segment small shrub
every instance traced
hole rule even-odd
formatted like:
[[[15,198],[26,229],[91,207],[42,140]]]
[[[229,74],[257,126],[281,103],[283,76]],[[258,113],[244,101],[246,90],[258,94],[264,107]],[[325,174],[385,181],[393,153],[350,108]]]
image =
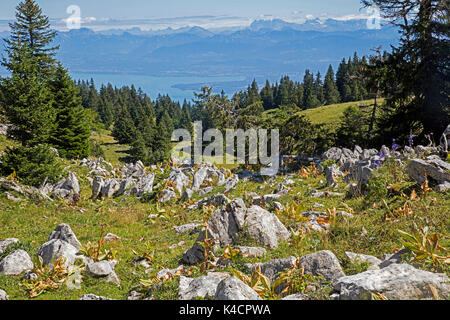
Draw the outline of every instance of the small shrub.
[[[47,179],[47,182],[54,183],[58,181],[61,178],[63,171],[62,161],[54,151],[47,145],[39,145],[32,147],[19,146],[13,148],[9,147],[5,150],[5,154],[1,158],[0,171],[3,176],[8,176],[14,173],[14,175],[22,184],[38,187]]]
[[[97,158],[101,157],[104,158],[105,156],[105,155],[104,151],[99,143],[93,139],[91,139],[90,142],[90,152],[91,156],[93,156]]]

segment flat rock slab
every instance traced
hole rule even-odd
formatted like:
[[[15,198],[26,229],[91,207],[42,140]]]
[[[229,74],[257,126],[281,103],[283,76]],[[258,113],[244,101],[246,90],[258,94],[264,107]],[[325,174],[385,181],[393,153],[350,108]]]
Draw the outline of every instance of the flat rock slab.
[[[8,248],[10,246],[14,244],[19,242],[19,240],[15,238],[10,238],[0,241],[0,254],[4,253]]]
[[[377,270],[371,270],[355,275],[340,278],[334,285],[334,290],[337,294],[338,299],[343,300],[370,300],[373,293],[379,293],[391,300],[410,300],[435,299],[430,286],[434,287],[441,298],[446,299],[450,296],[450,289],[449,278],[444,274],[433,273],[417,269],[410,265],[406,264],[393,264],[385,268]]]

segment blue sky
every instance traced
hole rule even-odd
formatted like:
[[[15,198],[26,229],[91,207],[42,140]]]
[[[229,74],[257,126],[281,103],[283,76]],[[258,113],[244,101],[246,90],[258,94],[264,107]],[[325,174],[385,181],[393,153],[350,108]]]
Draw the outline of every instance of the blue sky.
[[[86,23],[101,22],[106,26],[108,20],[128,20],[149,19],[154,21],[161,20],[160,27],[166,27],[172,24],[176,27],[193,24],[207,27],[214,23],[218,26],[245,25],[249,21],[260,18],[280,18],[292,21],[301,21],[306,18],[329,17],[357,16],[362,14],[360,0],[229,0],[223,1],[209,0],[82,0],[37,0],[46,14],[55,21],[60,21],[68,17],[67,8],[71,5],[78,5],[81,10],[81,15]],[[7,20],[14,18],[14,12],[19,0],[0,0],[0,19]],[[211,21],[211,16],[220,17],[221,24],[217,20]],[[131,26],[142,24],[142,20],[138,23],[130,23]],[[158,27],[155,23],[152,27]]]

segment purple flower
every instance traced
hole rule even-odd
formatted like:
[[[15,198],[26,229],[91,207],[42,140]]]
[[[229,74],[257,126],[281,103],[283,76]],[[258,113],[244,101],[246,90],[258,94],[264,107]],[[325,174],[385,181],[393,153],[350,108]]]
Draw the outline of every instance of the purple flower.
[[[396,142],[396,141],[394,138],[393,141],[392,150],[395,151],[400,148],[400,146],[394,142]]]
[[[413,134],[412,133],[409,137],[408,142],[409,142],[409,146],[412,147],[413,147],[414,143],[413,138],[414,140],[415,135]]]
[[[377,160],[373,161],[374,164],[377,169],[380,168],[380,167],[382,163],[380,160]]]

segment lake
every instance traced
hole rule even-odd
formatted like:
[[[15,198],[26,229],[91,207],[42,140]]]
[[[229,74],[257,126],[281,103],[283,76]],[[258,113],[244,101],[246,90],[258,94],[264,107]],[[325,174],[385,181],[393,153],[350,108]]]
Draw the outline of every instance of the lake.
[[[189,101],[194,97],[193,91],[200,91],[201,86],[206,84],[214,86],[214,91],[219,93],[223,90],[230,95],[236,91],[236,88],[246,88],[251,81],[247,81],[244,77],[219,76],[215,77],[160,77],[131,74],[122,74],[82,73],[71,72],[70,75],[75,80],[88,80],[93,79],[98,88],[103,84],[111,83],[114,86],[121,87],[126,85],[129,86],[134,85],[136,89],[141,88],[151,99],[155,99],[160,94],[167,94],[173,99],[181,102],[185,99]]]

